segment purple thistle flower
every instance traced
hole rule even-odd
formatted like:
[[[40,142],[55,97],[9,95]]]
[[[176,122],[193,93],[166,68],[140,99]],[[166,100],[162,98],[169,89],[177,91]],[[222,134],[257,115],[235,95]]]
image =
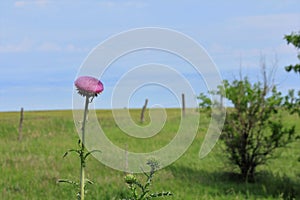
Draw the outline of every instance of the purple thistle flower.
[[[92,97],[96,96],[104,90],[104,89],[103,85],[101,81],[93,77],[87,76],[80,76],[82,77],[78,77],[75,82],[75,87],[76,85],[79,94],[85,96],[92,96]]]
[[[81,147],[78,151],[78,152],[80,156],[81,163],[80,176],[80,189],[79,196],[81,200],[84,200],[85,190],[85,169],[84,171],[86,158],[90,153],[91,152],[85,153],[85,146],[84,148],[85,140],[85,126],[87,117],[88,109],[88,104],[92,102],[93,98],[103,91],[104,88],[102,82],[97,79],[93,77],[87,76],[81,76],[76,79],[75,84],[79,94],[85,97],[85,105],[83,121],[81,130],[82,132],[81,143]]]

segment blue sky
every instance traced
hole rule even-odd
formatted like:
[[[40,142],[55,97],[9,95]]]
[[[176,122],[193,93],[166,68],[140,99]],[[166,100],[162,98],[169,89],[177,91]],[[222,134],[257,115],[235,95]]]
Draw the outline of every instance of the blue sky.
[[[19,110],[21,106],[26,110],[72,109],[72,102],[73,82],[81,65],[93,48],[111,36],[130,29],[146,27],[158,27],[172,29],[184,33],[202,45],[211,57],[220,71],[223,78],[231,80],[238,75],[240,69],[254,81],[259,80],[260,66],[260,58],[264,56],[268,67],[278,66],[275,82],[281,91],[286,92],[289,88],[300,89],[300,82],[299,75],[284,72],[284,66],[298,62],[297,57],[297,51],[283,40],[283,36],[294,31],[299,31],[300,23],[300,5],[298,0],[264,0],[242,1],[238,0],[184,1],[167,0],[163,1],[153,0],[144,1],[132,0],[91,0],[87,1],[67,0],[58,1],[48,0],[7,0],[0,3],[0,111],[10,111]],[[164,89],[156,85],[140,90],[134,94],[125,107],[141,107],[145,97],[150,98],[149,105],[160,104],[167,107],[177,107],[176,99]],[[130,59],[140,59],[146,63],[151,62],[151,59],[177,67],[184,64],[177,58],[155,52],[150,52],[136,56],[129,56],[118,63],[130,66],[136,62]],[[102,79],[106,90],[97,100],[96,107],[101,108],[111,108],[110,92],[117,80],[115,75],[119,72],[128,68],[119,69],[116,65],[109,70]],[[190,74],[186,76],[195,90],[196,94],[207,91],[199,76]],[[158,91],[150,94],[148,90]]]

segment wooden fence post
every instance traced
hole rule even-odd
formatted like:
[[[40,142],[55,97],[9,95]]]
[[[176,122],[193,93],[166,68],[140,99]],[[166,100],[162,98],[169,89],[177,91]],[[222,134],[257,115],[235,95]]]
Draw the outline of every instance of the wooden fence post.
[[[220,98],[220,108],[223,109],[223,95],[221,93]]]
[[[18,140],[21,141],[23,136],[22,133],[23,120],[23,116],[24,110],[22,106],[20,113],[19,130],[18,128],[18,132],[19,132]]]
[[[144,114],[147,107],[148,102],[148,98],[147,100],[146,98],[145,103],[142,109],[140,118],[140,122],[143,123],[144,121]]]
[[[125,165],[124,174],[126,175],[128,172],[128,144],[126,144],[125,147]]]
[[[185,116],[185,97],[183,92],[182,95],[182,116]]]

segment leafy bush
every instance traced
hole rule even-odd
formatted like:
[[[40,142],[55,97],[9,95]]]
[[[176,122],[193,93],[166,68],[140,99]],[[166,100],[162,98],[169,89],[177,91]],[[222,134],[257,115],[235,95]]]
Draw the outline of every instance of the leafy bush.
[[[277,90],[275,86],[268,85],[266,79],[263,83],[259,82],[252,84],[246,77],[240,80],[235,80],[231,82],[225,80],[224,83],[225,92],[227,100],[233,105],[233,108],[227,109],[226,118],[221,137],[225,144],[227,154],[231,163],[238,166],[243,179],[250,182],[254,181],[254,177],[257,166],[265,164],[268,159],[272,157],[276,148],[284,147],[295,140],[295,126],[287,127],[281,122],[281,112],[285,104],[293,107],[294,104],[289,100],[290,96],[284,97]],[[204,99],[207,103],[206,97],[201,94],[200,99]],[[220,91],[215,91],[215,93],[220,94]]]

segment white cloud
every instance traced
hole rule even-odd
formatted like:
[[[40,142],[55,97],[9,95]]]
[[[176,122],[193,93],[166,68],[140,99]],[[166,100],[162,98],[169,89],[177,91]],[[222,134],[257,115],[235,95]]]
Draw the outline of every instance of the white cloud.
[[[50,3],[49,2],[48,0],[47,0],[36,0],[35,3],[36,5],[41,6],[45,6]]]
[[[42,7],[47,5],[48,3],[49,5],[49,1],[47,0],[36,0],[28,1],[24,1],[20,0],[22,1],[15,1],[14,6],[17,7],[22,7],[31,5],[38,6]]]
[[[297,62],[297,50],[289,44],[288,46],[283,38],[285,34],[289,34],[290,32],[299,30],[300,22],[300,14],[290,13],[285,14],[260,15],[241,17],[239,17],[232,19],[228,19],[222,28],[221,26],[222,34],[221,40],[216,36],[215,42],[210,44],[207,49],[218,64],[223,70],[236,69],[241,65],[251,68],[259,67],[259,60],[261,56],[265,56],[269,62],[273,62],[277,55],[279,62],[279,66],[284,66],[289,63]]]
[[[140,8],[147,6],[148,5],[144,2],[138,1],[128,1],[123,3],[125,4],[123,5],[131,7]]]
[[[233,20],[232,23],[238,27],[242,29],[246,28],[250,30],[268,30],[268,34],[272,31],[281,30],[291,31],[296,28],[297,29],[299,28],[300,24],[300,14],[292,13],[286,13],[284,14],[260,15],[252,16],[240,17]]]
[[[64,51],[73,52],[87,52],[91,49],[87,48],[84,48],[76,46],[72,44],[68,44],[64,49],[66,50]]]
[[[28,51],[32,49],[33,43],[30,39],[26,38],[24,38],[20,43],[16,44],[8,44],[0,45],[0,53],[13,52],[24,52]]]
[[[108,1],[103,1],[99,2],[99,5],[103,7],[112,8],[128,7],[133,8],[142,8],[146,6],[147,4],[145,2],[139,1],[120,1],[106,0]]]
[[[27,52],[31,51],[50,52],[87,52],[91,50],[87,47],[83,47],[77,46],[73,44],[58,44],[54,42],[47,41],[40,43],[33,42],[30,38],[25,38],[18,43],[12,43],[0,44],[0,53],[8,53]]]
[[[27,3],[24,1],[16,1],[14,4],[15,7],[22,7],[26,5]]]
[[[45,42],[42,44],[38,47],[37,46],[37,50],[42,51],[61,51],[61,47],[57,44],[49,42]]]
[[[220,56],[229,56],[233,58],[237,58],[244,55],[244,56],[251,57],[258,57],[261,55],[272,55],[277,54],[286,56],[287,55],[295,55],[297,54],[297,50],[295,48],[282,43],[277,45],[273,47],[267,46],[263,48],[241,48],[243,49],[234,48],[226,46],[222,46],[221,44],[215,44],[217,43],[213,44],[208,48],[210,53]]]
[[[238,47],[227,46],[221,43],[215,43],[211,45],[207,48],[218,67],[224,72],[231,70],[230,75],[232,70],[238,70],[239,67],[246,68],[249,70],[254,69],[258,69],[259,71],[260,65],[260,59],[265,56],[268,67],[272,67],[274,65],[278,66],[279,68],[285,66],[289,64],[298,62],[297,57],[298,53],[297,49],[287,44],[283,41],[279,41],[276,45],[267,45],[263,47],[258,47],[252,46],[247,48],[242,46]]]
[[[88,52],[89,50],[88,48],[80,47],[77,46],[73,44],[62,45],[52,42],[45,42],[41,44],[35,49],[39,51],[50,52]]]

